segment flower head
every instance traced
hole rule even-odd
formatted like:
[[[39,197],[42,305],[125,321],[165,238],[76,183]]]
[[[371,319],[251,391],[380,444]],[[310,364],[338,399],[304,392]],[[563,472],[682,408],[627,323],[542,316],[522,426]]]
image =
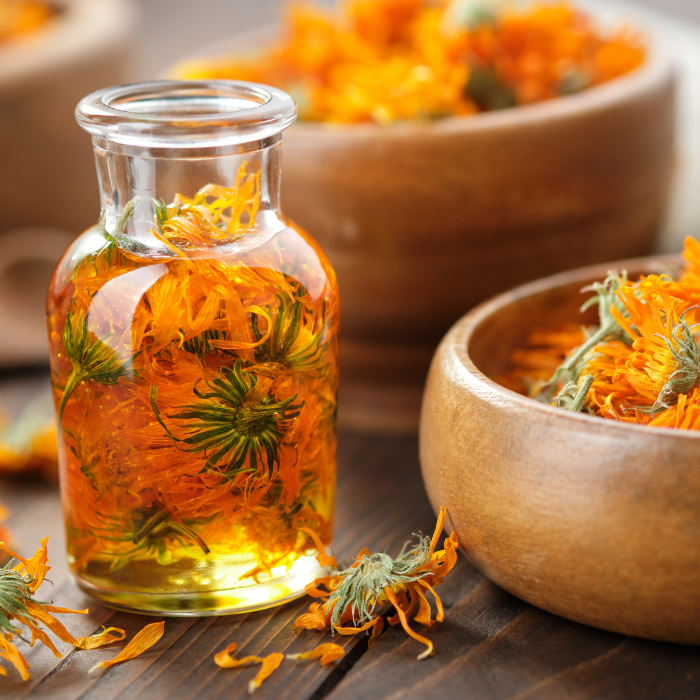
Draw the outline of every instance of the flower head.
[[[383,618],[376,610],[389,602],[396,610],[396,614],[388,620],[391,625],[400,624],[409,635],[426,645],[427,649],[417,657],[421,659],[433,654],[433,642],[411,630],[407,620],[418,605],[414,620],[431,628],[435,621],[443,621],[444,615],[441,600],[434,590],[456,563],[458,540],[454,532],[445,541],[443,550],[434,551],[443,528],[446,510],[443,506],[432,538],[420,537],[418,543],[412,546],[405,545],[395,559],[384,553],[371,554],[367,549],[362,550],[349,568],[338,570],[335,558],[327,555],[320,540],[314,532],[306,528],[302,528],[313,540],[319,552],[318,561],[323,566],[332,565],[332,573],[307,586],[305,591],[313,597],[326,600],[323,604],[313,603],[306,614],[297,619],[295,626],[320,630],[330,626],[333,632],[348,635],[372,629],[371,645],[383,630]],[[426,595],[428,591],[434,596],[438,611],[434,621]],[[355,626],[344,626],[351,621]]]

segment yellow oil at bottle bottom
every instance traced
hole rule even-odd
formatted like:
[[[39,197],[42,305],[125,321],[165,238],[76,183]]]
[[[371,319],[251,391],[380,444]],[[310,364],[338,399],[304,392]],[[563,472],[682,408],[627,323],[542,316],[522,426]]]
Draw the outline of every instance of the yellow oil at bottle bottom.
[[[265,573],[257,577],[257,583],[251,576],[243,576],[255,567],[255,559],[247,556],[221,556],[204,559],[192,558],[181,558],[167,565],[159,564],[155,558],[135,560],[114,571],[110,559],[93,559],[79,567],[72,566],[72,574],[76,584],[84,593],[102,605],[118,609],[145,614],[173,616],[194,616],[217,615],[249,612],[275,606],[302,596],[306,585],[325,573],[314,556],[301,554],[290,567],[272,567],[270,574]]]

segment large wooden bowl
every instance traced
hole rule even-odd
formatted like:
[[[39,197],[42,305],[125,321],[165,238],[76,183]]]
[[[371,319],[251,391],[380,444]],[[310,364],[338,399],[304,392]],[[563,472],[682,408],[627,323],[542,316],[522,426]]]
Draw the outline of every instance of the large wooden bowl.
[[[650,253],[666,205],[673,158],[674,126],[673,74],[667,58],[655,53],[642,68],[624,77],[573,96],[501,112],[390,126],[296,123],[284,136],[282,203],[284,212],[313,235],[327,254],[338,275],[343,308],[342,327],[340,420],[343,426],[374,430],[416,431],[422,390],[432,353],[449,326],[470,307],[510,286],[583,265]],[[271,29],[231,38],[207,49],[204,55],[253,54],[271,40]]]
[[[529,327],[539,324],[580,319],[581,286],[604,278],[608,265],[563,274],[516,289],[479,306],[455,324],[443,340],[432,362],[423,401],[420,431],[420,452],[424,481],[433,507],[446,506],[451,526],[459,535],[461,551],[489,578],[518,597],[558,615],[607,630],[664,641],[700,644],[700,434],[632,425],[551,408],[501,387],[493,379],[508,370],[511,350],[522,345]],[[649,259],[616,264],[634,274],[660,270],[659,263]]]

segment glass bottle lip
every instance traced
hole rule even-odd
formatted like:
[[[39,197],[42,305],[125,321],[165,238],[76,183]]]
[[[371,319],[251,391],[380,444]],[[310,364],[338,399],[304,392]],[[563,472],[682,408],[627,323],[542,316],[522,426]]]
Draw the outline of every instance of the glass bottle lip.
[[[297,109],[293,99],[281,90],[265,85],[241,81],[222,80],[200,81],[184,81],[162,80],[103,88],[83,98],[77,106],[75,114],[78,124],[93,136],[120,144],[156,148],[216,148],[265,140],[278,134],[296,119]]]

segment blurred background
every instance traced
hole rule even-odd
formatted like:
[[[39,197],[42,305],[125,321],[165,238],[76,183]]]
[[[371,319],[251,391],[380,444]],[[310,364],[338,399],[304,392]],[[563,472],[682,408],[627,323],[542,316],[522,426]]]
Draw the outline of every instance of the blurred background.
[[[17,367],[47,363],[44,304],[47,281],[56,261],[71,239],[98,219],[99,201],[90,140],[74,122],[73,110],[80,97],[106,85],[162,78],[183,58],[220,51],[236,53],[239,34],[279,22],[287,2],[277,0],[62,0],[60,16],[18,41],[0,41],[0,253],[0,367],[11,373]],[[341,406],[357,408],[353,418],[346,407],[348,425],[410,432],[415,429],[423,382],[431,354],[447,327],[481,298],[523,281],[595,260],[565,259],[555,240],[550,241],[549,266],[523,268],[521,277],[499,281],[497,289],[479,281],[481,297],[444,292],[454,303],[445,317],[416,344],[415,328],[427,328],[435,303],[427,304],[424,317],[400,297],[409,285],[392,281],[385,271],[403,266],[409,280],[418,249],[400,249],[409,239],[399,230],[382,239],[355,219],[332,232],[294,212],[290,195],[283,206],[320,241],[338,271],[343,301],[343,370],[345,398]],[[589,10],[603,21],[628,21],[650,34],[652,51],[669,55],[675,67],[677,78],[675,105],[675,138],[669,128],[663,133],[674,138],[672,189],[667,199],[665,185],[657,185],[661,204],[649,214],[636,189],[638,217],[628,210],[629,232],[612,217],[607,230],[598,226],[596,234],[611,241],[637,236],[640,245],[611,247],[613,257],[680,251],[685,235],[700,235],[700,50],[700,2],[694,0],[578,0],[573,4]],[[502,255],[507,248],[513,259],[528,257],[527,240],[515,241],[518,233],[537,231],[540,224],[534,218],[521,228],[513,218],[500,249],[486,239],[494,227],[490,219],[478,233],[482,242],[451,249],[447,238],[428,253],[436,255],[431,274],[439,280],[456,274],[444,272],[458,255],[487,270],[478,255]],[[388,309],[397,317],[404,313],[404,326],[394,332],[381,328],[363,331],[362,292],[379,280],[386,284],[374,294],[396,304]],[[308,174],[296,172],[309,144],[292,129],[286,138],[283,194],[310,189]],[[363,369],[373,364],[376,376],[386,379],[392,371],[398,376],[392,387],[384,383],[373,395],[353,381],[353,365]],[[559,241],[571,235],[586,236],[595,216],[606,216],[605,210],[561,224]],[[471,206],[494,200],[493,212],[503,207],[486,188],[454,221],[468,221]],[[640,123],[657,118],[638,101]],[[378,261],[373,280],[364,278],[368,261]],[[348,155],[341,143],[335,153],[341,164]],[[543,219],[553,237],[560,223]],[[582,170],[570,180],[600,177]],[[654,176],[651,172],[630,173],[630,179]],[[463,170],[481,167],[464,158]],[[519,207],[532,199],[524,188]],[[604,140],[594,147],[602,149],[598,163],[604,163]],[[3,4],[0,0],[0,40],[2,36]],[[645,244],[634,231],[644,228]],[[395,425],[386,425],[386,416],[395,416]],[[461,197],[456,190],[447,193],[455,201]],[[651,224],[639,224],[644,215]],[[368,194],[356,193],[358,202]],[[333,6],[328,0],[315,4]]]
[[[138,44],[134,55],[133,74],[136,79],[145,79],[159,74],[169,65],[182,56],[202,48],[209,42],[214,42],[235,33],[278,21],[281,12],[285,6],[284,0],[200,0],[194,5],[186,0],[138,0],[141,16],[138,29]],[[633,16],[635,10],[657,10],[669,18],[700,23],[700,2],[696,0],[634,0],[628,3],[602,2],[598,5],[628,9]],[[332,0],[321,0],[316,4],[333,6]]]

